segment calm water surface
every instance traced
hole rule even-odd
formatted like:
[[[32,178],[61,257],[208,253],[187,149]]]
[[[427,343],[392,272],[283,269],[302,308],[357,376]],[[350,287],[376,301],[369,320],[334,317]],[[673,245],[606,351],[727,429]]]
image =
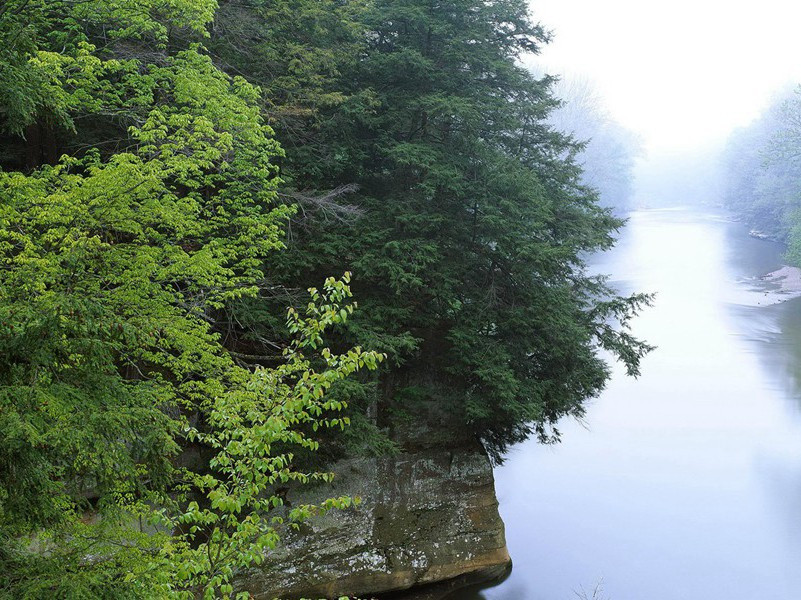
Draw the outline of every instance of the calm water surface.
[[[626,378],[619,369],[604,394],[590,405],[585,424],[563,423],[563,444],[547,448],[530,441],[516,447],[496,473],[497,490],[514,567],[509,579],[493,588],[461,592],[454,598],[480,600],[567,600],[602,583],[604,600],[798,600],[801,590],[801,298],[770,306],[760,305],[763,295],[748,279],[779,267],[782,248],[777,244],[749,238],[744,228],[719,214],[687,209],[634,212],[617,248],[599,259],[598,270],[614,274],[614,284],[622,291],[656,291],[656,304],[635,322],[636,333],[659,347],[645,362],[639,380]]]

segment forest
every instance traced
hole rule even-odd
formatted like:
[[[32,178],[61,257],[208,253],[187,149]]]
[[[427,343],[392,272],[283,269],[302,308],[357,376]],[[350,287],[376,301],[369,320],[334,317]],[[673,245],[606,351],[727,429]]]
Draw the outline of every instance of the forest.
[[[801,98],[797,88],[790,87],[774,95],[768,107],[750,124],[735,131],[727,141],[722,158],[725,206],[741,216],[754,230],[756,234],[787,243],[787,261],[796,266],[801,266],[801,214],[798,199],[798,191],[801,180]]]
[[[621,295],[586,267],[589,254],[612,247],[624,221],[605,207],[626,196],[633,141],[611,123],[569,115],[554,76],[533,74],[520,61],[548,44],[551,33],[532,16],[525,0],[5,0],[0,12],[0,597],[17,598],[233,598],[237,571],[266,561],[284,529],[359,501],[344,495],[313,505],[286,503],[286,489],[336,478],[327,466],[342,456],[378,456],[470,436],[498,463],[509,446],[532,436],[546,443],[558,440],[557,420],[580,415],[609,379],[611,357],[634,376],[650,346],[630,332],[630,319],[651,300],[646,294]],[[795,210],[787,201],[772,223],[801,245]],[[618,143],[619,155],[592,159],[592,128]],[[765,176],[744,182],[778,198],[785,180]],[[790,147],[798,132],[789,127],[778,137]]]

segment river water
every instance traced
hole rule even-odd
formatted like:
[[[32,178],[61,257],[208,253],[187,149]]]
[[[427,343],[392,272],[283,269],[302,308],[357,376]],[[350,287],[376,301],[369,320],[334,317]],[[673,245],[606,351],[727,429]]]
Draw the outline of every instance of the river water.
[[[635,321],[635,333],[659,347],[645,359],[640,379],[627,378],[619,367],[604,393],[589,405],[585,423],[564,422],[562,444],[547,448],[529,440],[513,449],[504,465],[496,469],[496,486],[514,569],[502,584],[483,590],[463,590],[453,598],[477,600],[574,600],[578,597],[600,600],[795,600],[801,598],[801,298],[765,307],[765,294],[751,279],[781,266],[781,246],[749,237],[745,228],[719,213],[694,209],[666,209],[634,212],[616,248],[597,260],[596,269],[613,275],[612,281],[619,290],[657,292],[656,303]]]

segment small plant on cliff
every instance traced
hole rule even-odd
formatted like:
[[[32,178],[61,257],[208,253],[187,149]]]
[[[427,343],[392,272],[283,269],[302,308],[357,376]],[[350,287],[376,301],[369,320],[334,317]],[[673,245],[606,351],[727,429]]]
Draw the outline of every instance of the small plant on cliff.
[[[347,275],[341,280],[327,279],[322,293],[313,288],[309,290],[312,299],[301,316],[294,308],[288,311],[288,329],[298,337],[284,353],[285,362],[274,368],[260,368],[253,371],[235,368],[238,380],[227,394],[216,399],[207,416],[208,431],[189,428],[188,439],[199,441],[218,452],[210,462],[212,474],[186,473],[193,485],[204,493],[209,507],[203,508],[191,501],[186,510],[173,519],[185,533],[171,539],[159,554],[177,577],[178,588],[201,591],[206,598],[226,597],[233,592],[231,580],[236,569],[262,563],[265,555],[279,540],[277,526],[287,522],[293,527],[310,517],[335,508],[346,508],[358,500],[347,497],[331,498],[318,505],[299,505],[289,510],[286,517],[266,517],[272,510],[283,504],[282,497],[269,492],[278,485],[290,482],[331,481],[333,473],[304,473],[293,468],[292,446],[316,451],[319,444],[303,430],[316,431],[318,427],[345,427],[350,423],[347,417],[330,416],[346,407],[340,401],[327,398],[326,393],[335,383],[362,368],[375,369],[385,356],[356,347],[341,354],[334,354],[327,347],[315,352],[323,344],[322,335],[327,328],[346,321],[356,305],[342,303],[351,295]],[[318,371],[303,353],[312,349],[323,367]]]

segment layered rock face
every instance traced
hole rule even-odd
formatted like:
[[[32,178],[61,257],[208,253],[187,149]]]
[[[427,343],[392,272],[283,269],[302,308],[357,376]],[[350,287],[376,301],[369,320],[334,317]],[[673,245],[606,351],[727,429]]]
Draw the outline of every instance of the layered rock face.
[[[258,600],[281,598],[335,598],[341,595],[382,598],[387,594],[438,582],[448,582],[439,588],[442,595],[459,581],[472,582],[500,577],[510,565],[502,522],[499,515],[491,464],[481,448],[429,450],[387,458],[346,460],[338,463],[332,469],[337,475],[335,483],[306,492],[294,502],[315,503],[327,497],[343,495],[360,496],[363,500],[357,508],[334,512],[305,524],[300,532],[287,534],[281,547],[272,552],[266,563],[239,578],[238,588],[249,592]],[[429,591],[429,598],[438,593]]]

